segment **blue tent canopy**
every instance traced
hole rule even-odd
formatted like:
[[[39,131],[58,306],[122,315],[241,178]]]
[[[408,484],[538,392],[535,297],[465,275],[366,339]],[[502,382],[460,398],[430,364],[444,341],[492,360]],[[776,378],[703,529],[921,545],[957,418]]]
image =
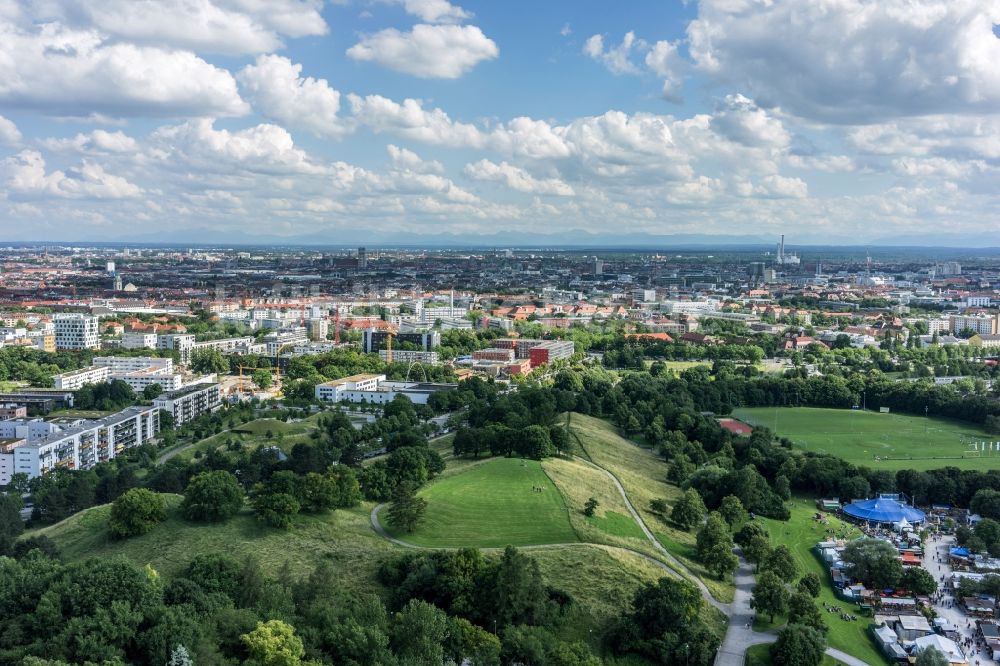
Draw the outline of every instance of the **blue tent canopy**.
[[[843,512],[851,517],[869,522],[886,523],[895,523],[904,519],[912,524],[925,522],[925,513],[895,499],[881,497],[852,503],[843,507]]]
[[[966,558],[970,556],[970,552],[967,548],[961,547],[956,548],[950,548],[950,555],[958,557]]]

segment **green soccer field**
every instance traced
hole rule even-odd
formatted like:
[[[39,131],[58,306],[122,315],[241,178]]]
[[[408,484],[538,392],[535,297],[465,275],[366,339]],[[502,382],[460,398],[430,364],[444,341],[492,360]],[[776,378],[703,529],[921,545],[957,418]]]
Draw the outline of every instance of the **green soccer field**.
[[[912,469],[923,470],[952,466],[964,469],[1000,469],[1000,451],[973,452],[973,442],[999,441],[1000,436],[990,435],[975,425],[956,421],[898,414],[885,414],[869,411],[796,407],[784,408],[746,408],[734,410],[733,416],[749,424],[766,426],[781,436],[787,437],[804,450],[836,455],[855,464],[884,469]]]
[[[417,545],[435,547],[495,547],[569,543],[579,541],[571,525],[564,498],[543,470],[540,462],[515,458],[496,458],[475,466],[461,473],[445,477],[430,484],[419,493],[428,503],[425,519],[412,534],[393,529],[386,511],[381,512],[382,521],[388,531],[399,538]]]

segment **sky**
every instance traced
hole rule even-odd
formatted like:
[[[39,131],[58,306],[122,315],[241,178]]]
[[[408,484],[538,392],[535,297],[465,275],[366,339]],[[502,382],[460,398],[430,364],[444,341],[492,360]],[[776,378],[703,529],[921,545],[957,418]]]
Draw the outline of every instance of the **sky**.
[[[360,235],[572,239],[641,235],[787,236],[799,242],[852,244],[906,238],[1000,245],[1000,0],[491,0],[0,0],[0,241],[279,239],[335,242]]]

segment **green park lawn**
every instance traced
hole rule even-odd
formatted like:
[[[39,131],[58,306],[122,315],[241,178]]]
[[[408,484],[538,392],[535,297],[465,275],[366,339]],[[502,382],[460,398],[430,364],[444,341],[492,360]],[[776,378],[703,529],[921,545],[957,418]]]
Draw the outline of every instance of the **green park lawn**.
[[[183,446],[177,454],[178,459],[189,460],[199,454],[203,455],[214,449],[225,449],[227,439],[241,443],[245,449],[255,449],[262,446],[280,446],[287,454],[296,443],[312,441],[309,434],[316,429],[317,414],[300,421],[289,423],[271,418],[264,418],[237,425],[232,431],[228,430],[212,435],[192,444]],[[267,437],[267,432],[271,432],[271,438]]]
[[[830,630],[828,637],[829,645],[861,659],[873,666],[887,664],[867,632],[871,619],[860,614],[857,605],[837,598],[833,590],[828,572],[812,549],[815,544],[830,537],[827,530],[832,529],[834,533],[849,538],[861,535],[855,527],[831,515],[827,517],[828,525],[824,526],[814,519],[816,509],[814,500],[795,496],[787,505],[791,512],[791,519],[786,522],[763,518],[756,519],[769,531],[772,546],[785,545],[790,549],[798,566],[800,576],[811,571],[819,575],[823,585],[817,603],[840,606],[846,612],[859,617],[856,621],[842,620],[837,613],[823,613]],[[781,617],[776,617],[774,623],[769,622],[769,618],[759,618],[753,627],[759,631],[783,625],[786,621]]]
[[[772,662],[769,651],[770,646],[765,644],[752,646],[747,649],[745,666],[772,666]],[[843,666],[841,662],[825,654],[820,666]]]
[[[951,420],[899,414],[884,414],[872,411],[798,407],[782,408],[743,408],[734,410],[733,416],[749,424],[767,426],[781,436],[787,437],[804,450],[835,455],[855,464],[881,469],[909,469],[924,470],[950,466],[966,469],[1000,468],[1000,452],[982,454],[970,453],[972,441],[994,441],[1000,438],[990,435],[975,425]]]
[[[614,426],[603,420],[574,413],[570,417],[569,426],[571,434],[582,451],[583,455],[616,475],[636,510],[662,546],[681,561],[704,582],[716,599],[727,603],[733,601],[734,589],[731,580],[721,581],[710,574],[697,561],[695,550],[695,533],[678,530],[663,517],[649,511],[649,504],[652,499],[665,499],[670,506],[681,494],[681,490],[665,481],[669,465],[649,449],[642,448],[620,436]]]
[[[562,496],[537,461],[514,458],[495,458],[471,467],[457,474],[448,475],[427,485],[418,494],[429,502],[425,518],[414,532],[407,533],[393,529],[384,510],[380,515],[385,528],[396,537],[417,545],[432,547],[495,547],[571,543],[579,540],[570,523],[567,508]]]

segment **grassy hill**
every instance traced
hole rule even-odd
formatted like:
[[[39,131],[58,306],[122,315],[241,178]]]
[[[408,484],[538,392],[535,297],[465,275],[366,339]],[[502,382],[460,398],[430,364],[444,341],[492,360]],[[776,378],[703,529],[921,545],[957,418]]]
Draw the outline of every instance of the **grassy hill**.
[[[432,547],[495,547],[569,543],[579,540],[571,526],[563,497],[544,472],[539,462],[512,458],[497,458],[469,468],[461,473],[447,476],[428,485],[418,494],[429,502],[425,519],[413,534],[396,531],[383,513],[386,530],[396,537],[417,545]]]
[[[657,455],[620,436],[614,426],[603,420],[575,413],[570,415],[569,429],[585,455],[594,462],[614,473],[623,486],[630,500],[658,541],[702,579],[715,598],[727,603],[732,601],[734,593],[732,581],[720,581],[706,571],[697,560],[694,549],[695,534],[678,530],[660,516],[649,511],[650,500],[658,498],[666,500],[671,506],[681,493],[680,489],[665,481],[668,469],[667,463]]]
[[[908,415],[855,410],[797,407],[782,408],[742,408],[734,411],[734,416],[750,424],[767,426],[781,436],[787,437],[804,450],[835,455],[855,464],[884,469],[912,469],[923,470],[951,466],[968,469],[1000,468],[1000,452],[970,455],[971,441],[994,441],[998,438],[971,424],[951,420]]]

